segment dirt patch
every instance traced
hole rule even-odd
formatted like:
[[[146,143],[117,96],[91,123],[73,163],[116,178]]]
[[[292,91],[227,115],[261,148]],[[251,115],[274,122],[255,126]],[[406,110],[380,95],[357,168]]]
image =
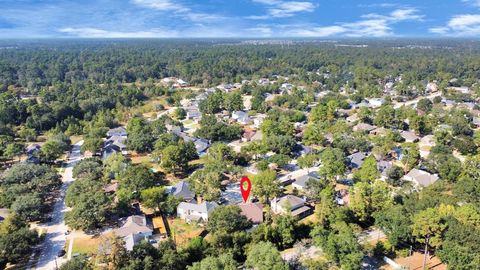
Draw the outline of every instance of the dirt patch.
[[[168,219],[168,221],[170,228],[172,236],[172,239],[174,239],[177,245],[181,246],[185,246],[189,243],[191,239],[200,235],[204,230],[203,228],[197,225],[193,224],[189,224],[182,220],[177,218],[178,219]]]
[[[406,269],[413,270],[422,270],[424,254],[417,252],[413,252],[412,256],[401,258],[395,259],[395,262],[402,266],[406,267]],[[447,270],[447,266],[441,263],[440,259],[434,255],[433,257],[429,256],[427,259],[427,269],[434,270]],[[387,264],[381,267],[382,270],[394,270],[394,268]]]

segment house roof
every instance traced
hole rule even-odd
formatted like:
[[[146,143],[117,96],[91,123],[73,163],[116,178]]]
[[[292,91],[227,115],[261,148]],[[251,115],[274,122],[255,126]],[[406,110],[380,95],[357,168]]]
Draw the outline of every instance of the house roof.
[[[105,186],[103,190],[104,190],[105,194],[106,193],[116,192],[118,188],[118,182],[113,182]]]
[[[300,207],[304,206],[305,202],[306,201],[301,198],[290,194],[276,199],[277,206],[278,205],[284,207],[288,206],[292,210],[296,209]]]
[[[249,219],[254,223],[259,223],[263,222],[263,205],[260,203],[251,203],[245,204],[241,203],[243,204],[238,204],[241,210],[241,214],[245,216]]]
[[[422,170],[416,169],[412,169],[409,173],[404,176],[407,180],[411,179],[419,185],[423,187],[426,187],[436,182],[439,178],[437,175],[428,173],[428,172]]]
[[[194,211],[202,213],[208,213],[210,212],[217,207],[218,207],[218,204],[214,202],[207,202],[205,201],[199,204],[182,202],[178,205],[178,208],[186,210]]]
[[[197,153],[201,153],[205,151],[209,146],[209,142],[206,140],[202,139],[198,139],[194,141],[194,144],[197,151]]]
[[[305,187],[308,181],[311,180],[317,181],[319,180],[319,176],[317,172],[312,172],[299,176],[294,183],[296,185],[303,187]]]
[[[377,127],[372,125],[371,125],[367,123],[360,123],[356,125],[353,128],[354,131],[370,131],[375,129]]]
[[[121,228],[116,229],[115,232],[118,236],[123,237],[125,237],[132,234],[139,234],[152,233],[153,231],[152,229],[147,226],[146,217],[142,215],[135,215],[133,216],[129,216],[126,221]]]
[[[39,150],[42,147],[38,144],[33,144],[29,145],[26,149],[27,153]]]
[[[405,140],[410,141],[415,141],[419,140],[419,137],[412,132],[408,131],[403,131],[402,130],[401,135]]]
[[[190,189],[188,182],[184,181],[179,181],[173,188],[173,195],[178,198],[187,199],[193,199],[195,195]]]
[[[356,152],[356,153],[349,155],[348,158],[349,159],[351,164],[357,167],[361,167],[365,158],[367,157],[367,153],[363,152]]]
[[[111,136],[115,134],[125,134],[126,136],[127,132],[126,129],[123,127],[118,127],[116,128],[111,129],[107,132],[107,136]]]

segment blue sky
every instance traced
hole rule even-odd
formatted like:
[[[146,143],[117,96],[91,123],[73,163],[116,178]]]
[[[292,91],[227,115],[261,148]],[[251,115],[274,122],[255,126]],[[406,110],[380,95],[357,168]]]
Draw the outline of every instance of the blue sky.
[[[480,37],[480,0],[432,0],[410,1],[330,0],[97,0],[0,0],[0,38],[55,38],[59,37],[106,38],[145,38],[220,37],[314,37],[321,38],[356,37]]]

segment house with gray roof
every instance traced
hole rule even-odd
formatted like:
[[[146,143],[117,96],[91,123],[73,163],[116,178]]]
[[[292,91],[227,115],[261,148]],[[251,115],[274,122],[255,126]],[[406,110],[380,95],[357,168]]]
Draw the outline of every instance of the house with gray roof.
[[[116,127],[118,128],[110,129],[107,133],[107,137],[118,136],[126,137],[127,136],[127,132],[125,128],[123,127]]]
[[[279,198],[274,198],[271,202],[271,208],[274,214],[291,214],[292,216],[296,216],[300,218],[300,219],[310,215],[313,213],[313,209],[310,206],[306,205],[306,200],[302,198],[289,194]]]
[[[204,222],[208,221],[209,214],[219,205],[214,202],[209,202],[205,201],[199,204],[193,203],[182,202],[178,205],[177,210],[177,217],[181,218],[188,222],[193,222],[191,221],[200,222]]]
[[[402,138],[404,138],[406,142],[417,142],[420,138],[414,132],[408,131],[402,131],[400,134]]]
[[[404,174],[403,180],[412,182],[417,189],[421,189],[421,188],[429,186],[434,183],[439,179],[438,175],[434,174],[431,174],[425,171],[417,169],[412,169],[410,172],[405,175]]]
[[[365,158],[367,157],[367,153],[363,152],[357,152],[353,154],[352,154],[347,157],[349,161],[349,165],[352,169],[361,167],[363,163]]]
[[[231,118],[241,124],[245,125],[249,124],[252,120],[251,119],[246,112],[242,111],[236,111],[232,113],[232,117]]]
[[[292,187],[298,190],[304,190],[307,184],[307,182],[312,181],[319,181],[319,176],[317,172],[309,172],[297,178],[296,179],[292,184]]]
[[[126,220],[124,224],[119,228],[114,230],[115,234],[120,237],[124,239],[126,249],[129,251],[133,250],[134,245],[145,239],[148,239],[153,234],[153,230],[149,224],[147,224],[147,218],[143,215],[135,215],[133,216],[129,216]]]
[[[182,201],[191,202],[195,197],[195,195],[191,190],[187,181],[181,181],[177,183],[171,190],[172,195],[176,197],[177,198],[184,200]]]

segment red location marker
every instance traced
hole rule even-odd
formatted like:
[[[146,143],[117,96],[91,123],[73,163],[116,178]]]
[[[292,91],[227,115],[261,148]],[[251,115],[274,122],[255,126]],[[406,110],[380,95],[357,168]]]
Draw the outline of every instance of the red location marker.
[[[250,179],[246,176],[243,176],[240,182],[240,188],[243,199],[245,203],[247,202],[252,186]]]

